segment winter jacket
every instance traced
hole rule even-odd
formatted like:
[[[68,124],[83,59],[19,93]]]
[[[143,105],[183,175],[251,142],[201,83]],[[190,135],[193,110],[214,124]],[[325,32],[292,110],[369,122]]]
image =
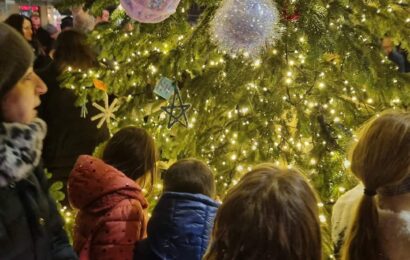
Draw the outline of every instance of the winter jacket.
[[[82,260],[90,259],[103,260],[107,259],[122,260],[132,259],[133,251],[136,242],[146,237],[146,209],[148,205],[139,186],[117,169],[108,165],[101,160],[90,156],[83,155],[79,157],[71,174],[68,181],[68,196],[71,203],[75,208],[79,209],[75,222],[74,233],[74,248]]]
[[[48,87],[48,91],[40,97],[42,102],[39,108],[39,116],[47,123],[49,130],[45,139],[44,144],[43,153],[44,165],[53,175],[52,181],[61,181],[66,182],[75,162],[80,155],[85,154],[92,154],[96,146],[109,138],[108,127],[104,124],[102,128],[98,129],[96,121],[92,121],[91,117],[101,112],[91,105],[87,105],[88,115],[84,118],[81,117],[81,108],[75,105],[77,98],[73,91],[62,87],[58,79],[60,75],[55,63],[51,63],[46,69],[38,72],[39,75]]]
[[[379,225],[378,230],[381,242],[383,253],[390,260],[397,260],[410,259],[410,249],[409,245],[410,241],[410,211],[392,212],[394,211],[378,208],[379,220]],[[348,230],[349,230],[353,223],[357,208],[363,195],[364,189],[363,185],[360,184],[340,197],[333,208],[332,219],[332,239],[335,245],[335,253],[339,260],[341,251],[340,250],[346,238]]]
[[[49,195],[47,181],[40,163],[42,142],[46,129],[45,123],[38,119],[29,125],[14,123],[0,123],[0,130],[0,255],[0,259],[5,260],[69,260],[78,258],[69,244],[67,236],[63,228],[63,221],[57,209],[54,201]]]
[[[137,245],[134,260],[145,259],[160,259],[197,260],[201,259],[207,248],[214,220],[219,204],[207,196],[200,194],[169,192],[165,192],[160,199],[154,210],[151,218],[148,223],[148,238]]]

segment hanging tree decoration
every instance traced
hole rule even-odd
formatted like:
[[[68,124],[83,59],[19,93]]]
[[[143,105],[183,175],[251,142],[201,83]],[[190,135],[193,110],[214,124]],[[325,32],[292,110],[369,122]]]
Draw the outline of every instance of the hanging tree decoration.
[[[180,92],[177,86],[175,86],[175,93],[169,106],[165,106],[161,107],[162,110],[166,112],[169,116],[168,126],[167,126],[169,129],[173,127],[176,123],[179,123],[185,127],[188,127],[188,123],[187,112],[191,107],[191,104],[187,103],[184,103],[180,94]]]
[[[121,0],[120,2],[122,7],[124,8],[127,15],[136,20],[142,23],[158,23],[163,21],[176,12],[176,8],[178,7],[180,0]]]
[[[253,57],[259,55],[262,50],[268,45],[272,45],[281,37],[280,14],[275,3],[271,0],[224,0],[215,15],[210,25],[211,38],[216,44],[220,50],[228,53],[234,55],[242,53]]]
[[[121,105],[117,103],[120,101],[116,98],[114,100],[110,105],[109,102],[109,98],[107,92],[104,91],[104,107],[95,102],[92,105],[102,113],[100,113],[92,117],[91,120],[94,121],[99,119],[100,120],[97,126],[97,128],[101,128],[101,127],[106,121],[108,125],[111,121],[111,120],[116,118],[114,113],[117,112]]]
[[[101,113],[94,116],[90,119],[93,121],[100,119],[99,124],[98,122],[97,128],[101,128],[101,127],[106,121],[108,125],[111,121],[111,119],[115,119],[115,115],[114,113],[121,107],[118,103],[118,99],[116,98],[110,105],[109,102],[109,98],[107,93],[105,91],[104,96],[104,107],[94,102],[92,105],[96,108],[101,111]]]
[[[169,115],[168,128],[172,128],[177,122],[184,126],[188,127],[187,111],[191,108],[191,104],[183,102],[178,86],[171,80],[163,76],[158,82],[154,90],[155,94],[169,101],[172,95],[172,100],[169,106],[162,106],[161,109]]]

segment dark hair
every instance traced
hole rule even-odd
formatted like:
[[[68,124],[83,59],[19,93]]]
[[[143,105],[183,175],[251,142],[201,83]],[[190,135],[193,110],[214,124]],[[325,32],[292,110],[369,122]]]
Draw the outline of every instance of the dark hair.
[[[23,15],[17,14],[11,14],[4,22],[16,29],[20,34],[24,36],[23,29],[23,24],[24,20],[26,20],[32,24],[31,19]],[[40,55],[45,55],[42,44],[40,42],[37,38],[33,36],[34,37],[30,40],[32,41],[28,41],[34,50],[35,54],[36,57]]]
[[[65,69],[70,66],[77,69],[88,69],[94,67],[98,65],[96,54],[92,49],[87,42],[87,37],[84,33],[74,30],[65,30],[67,31],[61,32],[56,40],[54,48],[55,50],[54,56],[54,60],[57,66],[61,71]]]
[[[31,25],[31,20],[27,17],[23,15],[17,14],[11,14],[4,22],[14,28],[22,35],[24,35],[23,32],[23,24],[24,20],[26,20],[30,22]]]
[[[378,230],[379,218],[376,201],[373,195],[380,192],[382,195],[384,189],[402,184],[410,176],[410,112],[391,111],[387,111],[381,115],[375,117],[366,124],[361,130],[359,141],[354,147],[351,154],[351,167],[352,171],[363,183],[368,195],[363,194],[358,207],[353,221],[343,246],[342,259],[347,260],[371,259],[373,260],[386,259],[385,252],[383,252]]]
[[[210,197],[214,197],[215,193],[215,186],[214,179],[212,171],[206,164],[199,160],[195,159],[183,159],[173,164],[164,174],[163,181],[164,179],[164,191],[182,192],[191,193],[197,194],[197,193],[206,195]]]
[[[134,180],[141,179],[144,186],[147,183],[146,178],[149,173],[150,179],[150,191],[155,180],[156,164],[157,154],[154,141],[153,139],[145,129],[134,127],[129,127],[123,128],[113,135],[107,143],[102,156],[103,161],[124,173],[125,175]]]
[[[54,41],[55,40],[51,37],[49,32],[45,30],[38,30],[35,35],[36,40],[42,45],[45,54],[49,54],[53,47]],[[52,26],[51,23],[50,26]]]
[[[61,24],[60,27],[61,31],[64,31],[67,27],[67,29],[69,28],[73,28],[73,18],[70,16],[68,16],[66,17],[61,20]]]
[[[269,164],[265,164],[246,174],[228,193],[217,213],[209,247],[203,260],[231,260],[235,259],[260,260],[281,260],[285,259],[300,260],[320,260],[322,256],[321,241],[321,231],[318,213],[317,196],[304,177],[297,170],[281,169]]]

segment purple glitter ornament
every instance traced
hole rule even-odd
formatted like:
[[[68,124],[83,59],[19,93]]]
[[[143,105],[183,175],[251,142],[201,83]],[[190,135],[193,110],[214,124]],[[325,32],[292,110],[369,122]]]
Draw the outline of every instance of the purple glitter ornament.
[[[210,25],[210,31],[212,39],[219,49],[232,55],[243,54],[254,57],[259,55],[263,48],[269,45],[273,45],[276,40],[280,38],[281,34],[281,28],[279,24],[280,16],[278,9],[272,0],[224,0],[220,7],[217,11]]]
[[[176,8],[178,7],[180,0],[121,0],[120,2],[122,7],[124,8],[128,16],[142,23],[158,23],[163,21],[176,12]]]

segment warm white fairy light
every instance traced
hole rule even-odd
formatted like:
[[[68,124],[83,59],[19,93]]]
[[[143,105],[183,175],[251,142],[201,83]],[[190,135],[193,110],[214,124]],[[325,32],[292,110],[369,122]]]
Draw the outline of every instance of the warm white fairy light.
[[[317,160],[313,158],[310,160],[310,164],[312,165],[316,165],[317,164]]]
[[[319,88],[322,89],[324,89],[326,85],[324,84],[326,83],[320,82],[319,84]]]
[[[253,64],[254,67],[257,68],[261,66],[261,60],[260,59],[256,59]]]

